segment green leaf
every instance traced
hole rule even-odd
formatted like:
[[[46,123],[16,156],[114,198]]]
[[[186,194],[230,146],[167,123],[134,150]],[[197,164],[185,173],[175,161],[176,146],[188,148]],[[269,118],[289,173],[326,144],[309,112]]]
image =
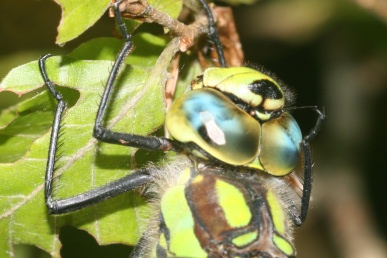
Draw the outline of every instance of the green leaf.
[[[61,6],[62,12],[62,17],[58,29],[58,35],[56,41],[57,44],[61,45],[77,37],[94,24],[100,18],[110,5],[110,0],[97,0],[99,1],[91,0],[78,1],[76,0],[57,0],[57,3]]]
[[[10,119],[4,127],[0,129],[0,137],[1,149],[4,150],[0,158],[0,163],[8,163],[17,161],[23,156],[24,156],[32,142],[38,138],[49,129],[52,123],[53,116],[52,115],[52,106],[49,100],[49,96],[46,91],[38,94],[30,99],[20,102],[13,107],[2,113],[2,117]],[[43,111],[42,106],[47,108]],[[33,128],[29,126],[33,124]]]
[[[77,37],[97,22],[105,12],[111,4],[111,0],[87,0],[83,1],[71,0],[57,0],[56,2],[59,4],[62,10],[62,17],[58,29],[58,35],[56,41],[57,45],[62,45],[71,40]],[[177,18],[182,9],[182,0],[176,0],[170,1],[162,0],[148,0],[149,4],[158,10],[168,14],[173,18]],[[126,20],[126,24],[130,33],[142,23],[135,20]]]
[[[133,40],[135,43],[135,51],[128,56],[125,63],[145,67],[150,67],[155,65],[159,57],[166,45],[168,40],[165,38],[158,37],[148,33],[141,33],[133,36]],[[68,56],[79,59],[88,60],[114,60],[116,51],[121,48],[122,44],[121,40],[109,38],[96,38],[80,45],[78,48],[71,52]],[[109,48],[105,47],[109,44]]]
[[[13,244],[28,244],[35,245],[55,257],[59,257],[60,242],[58,237],[61,226],[69,225],[86,230],[95,237],[99,244],[118,243],[135,245],[146,226],[145,219],[149,213],[148,205],[137,192],[130,192],[89,208],[61,216],[48,215],[44,200],[44,177],[52,118],[56,103],[46,90],[36,61],[14,68],[0,84],[0,94],[4,91],[11,91],[22,97],[32,95],[9,108],[13,113],[0,115],[6,121],[0,131],[0,135],[8,137],[4,143],[0,143],[0,153],[16,153],[9,156],[0,166],[0,229],[0,257],[13,257]],[[96,113],[104,85],[111,69],[118,45],[115,39],[104,39],[105,48],[111,48],[104,51],[103,58],[108,60],[81,60],[73,57],[82,54],[83,50],[75,50],[71,56],[58,56],[49,58],[46,63],[48,74],[69,103],[61,130],[64,134],[59,141],[64,144],[59,148],[60,159],[57,163],[58,168],[54,175],[58,177],[54,187],[54,197],[59,198],[68,197],[98,187],[130,173],[136,166],[133,156],[137,150],[127,147],[101,143],[91,137]],[[165,111],[163,91],[167,75],[167,68],[173,55],[178,51],[178,39],[169,42],[155,63],[153,55],[143,57],[144,63],[156,64],[152,66],[125,65],[121,70],[118,82],[114,89],[112,104],[105,124],[114,131],[137,133],[144,135],[152,133],[163,124]],[[98,47],[90,43],[90,49]],[[23,148],[16,146],[15,142],[19,143]]]
[[[182,0],[149,0],[148,3],[156,9],[169,15],[173,18],[177,18],[182,10],[183,2]]]

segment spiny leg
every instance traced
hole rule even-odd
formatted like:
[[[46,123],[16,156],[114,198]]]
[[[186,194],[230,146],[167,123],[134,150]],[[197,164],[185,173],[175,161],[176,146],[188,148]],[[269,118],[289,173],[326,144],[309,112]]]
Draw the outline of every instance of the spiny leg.
[[[53,84],[48,77],[44,61],[52,55],[48,54],[39,59],[39,67],[45,83],[53,97],[57,100],[57,104],[51,135],[46,169],[45,186],[45,200],[50,213],[57,214],[65,213],[81,209],[113,197],[147,183],[152,179],[148,172],[148,169],[139,170],[127,176],[100,187],[78,195],[64,199],[54,200],[52,196],[53,184],[53,175],[55,167],[56,153],[57,153],[60,125],[63,113],[66,108],[66,103],[61,93],[55,90]]]
[[[53,200],[52,194],[53,182],[53,174],[54,172],[60,125],[63,113],[66,108],[66,103],[61,94],[55,90],[53,84],[48,77],[45,66],[45,60],[51,56],[48,54],[39,59],[39,66],[41,73],[48,88],[51,93],[58,102],[53,123],[46,171],[45,194],[46,203],[49,209],[50,213],[57,213],[55,214],[65,213],[83,208],[113,197],[147,183],[151,180],[147,169],[138,170],[132,174],[103,186],[81,194],[69,198],[58,200]],[[123,23],[120,14],[117,18],[120,30],[124,37],[125,43],[117,58],[110,75],[107,83],[110,87],[101,102],[101,106],[99,112],[96,123],[101,123],[104,112],[106,109],[107,97],[116,78],[120,67],[124,59],[132,47],[132,43],[130,35],[126,33],[126,29]],[[118,13],[117,9],[119,3],[115,3],[114,10]]]
[[[120,68],[133,45],[131,37],[128,33],[119,10],[119,6],[122,1],[114,2],[113,8],[119,29],[124,40],[124,44],[115,61],[108,79],[98,110],[93,133],[93,136],[100,141],[109,143],[134,147],[143,149],[169,151],[167,150],[181,151],[182,149],[179,143],[175,141],[162,137],[145,136],[133,134],[114,132],[106,128],[102,125],[108,105],[108,103],[112,93],[113,86],[117,78]]]
[[[303,161],[304,177],[303,192],[301,200],[301,208],[300,213],[295,219],[297,227],[299,226],[305,221],[309,207],[312,186],[313,176],[313,164],[312,153],[309,142],[314,139],[314,138],[320,130],[323,122],[325,119],[325,112],[318,109],[318,108],[314,106],[312,107],[300,107],[302,108],[306,108],[314,110],[318,114],[318,118],[315,125],[310,131],[302,140],[300,143],[300,146],[303,153]]]
[[[50,57],[50,54],[46,54],[39,59],[39,66],[41,74],[50,92],[56,100],[57,104],[51,133],[47,164],[46,168],[45,185],[45,197],[46,203],[50,211],[53,204],[52,196],[53,174],[55,167],[56,154],[58,146],[58,142],[60,125],[63,113],[67,105],[63,98],[62,94],[56,91],[54,87],[52,82],[49,80],[46,69],[45,64],[46,59]]]
[[[218,30],[217,30],[213,16],[210,8],[208,5],[205,0],[199,0],[203,7],[207,15],[209,24],[209,35],[212,40],[214,43],[218,57],[219,62],[221,67],[227,67],[226,61],[224,55],[223,48],[219,38]]]

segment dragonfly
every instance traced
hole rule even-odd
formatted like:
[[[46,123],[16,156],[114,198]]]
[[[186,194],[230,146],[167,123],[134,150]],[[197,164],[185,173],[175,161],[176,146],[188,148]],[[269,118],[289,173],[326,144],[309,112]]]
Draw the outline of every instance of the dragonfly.
[[[126,58],[134,46],[132,36],[128,33],[119,8],[124,1],[116,1],[112,7],[118,28],[123,40],[123,45],[113,65],[98,107],[92,136],[101,142],[153,151],[176,152],[178,156],[167,166],[146,166],[126,176],[86,192],[62,199],[55,199],[53,192],[54,173],[62,120],[67,107],[66,98],[54,87],[46,68],[46,60],[52,56],[48,53],[39,60],[40,71],[48,90],[57,102],[50,140],[45,179],[45,200],[50,214],[63,214],[76,211],[109,199],[128,191],[143,187],[153,211],[148,222],[148,226],[133,251],[132,257],[296,257],[296,251],[293,241],[293,228],[303,223],[307,215],[312,185],[312,159],[310,142],[318,133],[325,118],[324,112],[315,107],[288,107],[290,95],[282,82],[264,70],[245,66],[228,67],[210,7],[204,0],[199,0],[208,20],[208,36],[214,44],[218,58],[219,67],[209,67],[199,76],[192,79],[191,90],[175,100],[166,113],[165,125],[170,137],[160,137],[113,131],[105,126],[105,120],[120,70]],[[309,133],[303,136],[297,122],[291,114],[292,109],[312,109],[318,116],[316,123]],[[301,199],[284,178],[292,173],[301,159],[304,179]]]

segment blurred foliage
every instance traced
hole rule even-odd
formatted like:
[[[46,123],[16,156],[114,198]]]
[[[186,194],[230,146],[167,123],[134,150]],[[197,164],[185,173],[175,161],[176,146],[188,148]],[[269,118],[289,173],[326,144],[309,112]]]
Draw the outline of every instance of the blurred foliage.
[[[259,64],[274,72],[297,93],[297,105],[317,105],[325,107],[328,118],[321,133],[313,143],[315,162],[315,181],[313,193],[312,209],[306,222],[297,232],[296,241],[299,257],[323,258],[328,257],[386,257],[387,221],[387,207],[384,200],[387,195],[387,176],[385,163],[387,120],[384,113],[387,109],[387,7],[377,1],[367,0],[262,0],[251,6],[235,6],[235,18],[244,48],[247,61]],[[19,1],[17,5],[11,0],[0,2],[0,64],[0,78],[4,77],[11,68],[35,59],[48,52],[55,54],[66,53],[90,39],[102,36],[110,36],[114,21],[105,14],[96,24],[75,40],[60,48],[54,44],[60,17],[60,8],[52,1]],[[0,93],[0,108],[13,105],[18,96]],[[316,117],[301,113],[297,119],[306,131],[313,123]],[[12,119],[14,113],[10,112],[4,119]]]
[[[387,194],[387,183],[386,168],[384,163],[385,155],[387,120],[383,114],[387,109],[387,18],[387,5],[379,4],[385,1],[315,0],[269,1],[260,1],[252,7],[240,7],[235,10],[235,17],[247,60],[261,64],[275,73],[297,93],[297,105],[315,105],[324,106],[327,114],[327,120],[321,133],[312,144],[316,164],[312,206],[308,219],[300,229],[296,237],[296,244],[300,257],[387,257],[386,239],[387,235],[387,209],[384,198]],[[310,127],[314,120],[306,114],[296,114],[301,127],[306,129]]]

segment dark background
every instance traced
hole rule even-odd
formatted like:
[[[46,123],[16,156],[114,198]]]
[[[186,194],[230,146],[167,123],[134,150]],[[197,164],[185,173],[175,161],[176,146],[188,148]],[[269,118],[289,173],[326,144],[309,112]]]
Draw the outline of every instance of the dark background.
[[[262,65],[273,72],[296,92],[298,106],[317,105],[326,109],[327,119],[322,131],[312,144],[316,164],[312,206],[307,221],[296,233],[296,244],[300,258],[309,257],[321,258],[332,257],[367,257],[378,258],[387,257],[387,174],[386,163],[387,127],[387,5],[384,1],[370,0],[268,0],[259,2],[252,6],[234,7],[235,18],[247,60]],[[50,52],[54,54],[66,53],[89,38],[112,35],[114,21],[105,16],[82,36],[63,47],[58,47],[54,43],[61,12],[59,6],[52,1],[12,0],[1,0],[0,5],[0,79],[12,68],[36,59],[43,54]],[[65,246],[62,255],[69,257],[121,257],[127,257],[130,249],[119,245],[98,248],[93,238],[84,232],[69,227],[62,231],[61,239]],[[296,117],[304,131],[310,129],[316,118],[312,112],[297,112]],[[17,247],[18,257],[38,257],[44,254],[35,248]],[[16,99],[0,95],[0,109]],[[91,246],[89,250],[77,237],[87,240]]]

